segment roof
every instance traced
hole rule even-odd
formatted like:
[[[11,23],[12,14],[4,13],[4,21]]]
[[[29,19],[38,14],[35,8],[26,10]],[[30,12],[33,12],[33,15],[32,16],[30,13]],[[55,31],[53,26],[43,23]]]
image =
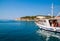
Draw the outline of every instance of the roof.
[[[60,19],[60,16],[58,16],[54,18]]]

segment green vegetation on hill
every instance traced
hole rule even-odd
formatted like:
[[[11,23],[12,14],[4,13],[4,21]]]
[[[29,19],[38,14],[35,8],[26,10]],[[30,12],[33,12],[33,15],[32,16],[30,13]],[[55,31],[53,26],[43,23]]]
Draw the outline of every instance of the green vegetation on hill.
[[[33,20],[33,19],[37,17],[36,16],[27,16],[23,17],[20,18],[30,19]]]
[[[24,16],[26,17],[22,17],[20,18],[31,19],[35,19],[37,17],[35,16]],[[42,16],[47,18],[47,19],[52,17],[50,16],[49,16],[37,15],[38,16]]]
[[[42,15],[38,15],[36,16],[26,16],[18,18],[16,19],[19,20],[26,21],[30,21],[36,19],[37,16],[42,16],[48,19],[52,17],[50,16],[46,16]]]

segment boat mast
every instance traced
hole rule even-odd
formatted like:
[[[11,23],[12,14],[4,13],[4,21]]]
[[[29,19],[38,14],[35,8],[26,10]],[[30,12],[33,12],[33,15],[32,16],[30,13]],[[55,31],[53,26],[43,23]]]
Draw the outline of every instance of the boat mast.
[[[53,19],[53,14],[54,14],[53,10],[54,6],[53,8],[53,4],[52,2],[51,13],[52,15],[51,16]]]

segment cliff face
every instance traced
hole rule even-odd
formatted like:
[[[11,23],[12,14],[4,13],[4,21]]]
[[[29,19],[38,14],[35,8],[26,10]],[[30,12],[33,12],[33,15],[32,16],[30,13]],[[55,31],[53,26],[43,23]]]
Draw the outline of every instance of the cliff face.
[[[16,20],[27,21],[33,21],[35,17],[36,19],[36,16],[35,16],[24,16],[26,17],[21,17],[16,19]]]

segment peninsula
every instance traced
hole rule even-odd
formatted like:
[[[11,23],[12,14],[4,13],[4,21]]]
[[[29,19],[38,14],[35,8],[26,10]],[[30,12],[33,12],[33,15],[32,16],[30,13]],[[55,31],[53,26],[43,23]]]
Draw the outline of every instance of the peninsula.
[[[35,16],[26,16],[17,18],[14,20],[25,21],[34,21],[34,19],[38,16],[47,18],[51,18],[51,16],[47,16],[41,15],[37,15]]]

